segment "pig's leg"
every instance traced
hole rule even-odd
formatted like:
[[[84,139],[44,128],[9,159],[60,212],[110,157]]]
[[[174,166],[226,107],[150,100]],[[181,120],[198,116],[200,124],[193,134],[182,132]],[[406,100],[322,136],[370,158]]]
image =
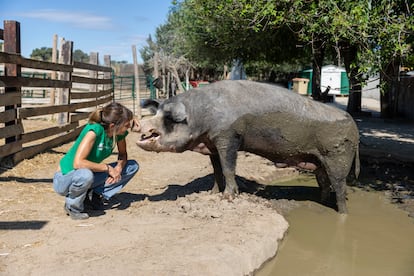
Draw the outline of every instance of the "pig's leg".
[[[348,213],[347,207],[346,204],[346,178],[341,178],[343,179],[337,180],[337,182],[333,184],[334,189],[336,193],[336,198],[337,202],[338,212],[341,213],[345,214]]]
[[[347,167],[342,165],[338,165],[337,158],[331,158],[326,160],[326,165],[325,163],[327,175],[330,181],[332,189],[335,191],[337,204],[338,212],[343,214],[347,213],[346,198],[346,177],[349,171]]]
[[[316,179],[321,191],[321,199],[322,203],[326,204],[328,201],[330,196],[331,188],[331,183],[329,178],[324,167],[319,167],[315,172]]]
[[[236,166],[237,152],[240,146],[241,141],[234,133],[224,136],[217,140],[216,144],[219,155],[223,173],[225,181],[225,188],[223,193],[223,197],[230,200],[234,198],[239,192],[237,184],[235,178],[235,170]]]
[[[225,188],[223,172],[222,169],[219,156],[218,154],[213,154],[209,156],[213,167],[214,173],[214,179],[215,177],[214,185],[211,192],[214,193],[223,192]]]

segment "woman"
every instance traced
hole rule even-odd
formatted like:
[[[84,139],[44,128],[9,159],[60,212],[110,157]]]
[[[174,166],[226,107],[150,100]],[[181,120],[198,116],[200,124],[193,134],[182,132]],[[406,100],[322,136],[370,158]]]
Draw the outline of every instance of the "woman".
[[[103,209],[102,197],[108,200],[110,198],[124,187],[131,178],[135,175],[139,168],[138,162],[131,160],[127,160],[127,156],[126,137],[128,133],[127,129],[135,122],[132,112],[121,104],[113,102],[102,108],[98,109],[90,114],[89,121],[80,134],[73,145],[60,161],[59,169],[55,174],[53,180],[54,189],[57,193],[66,197],[64,208],[67,214],[73,219],[86,219],[90,217],[84,210],[84,205],[92,209]],[[117,145],[118,151],[118,161],[110,164],[102,163],[103,160],[112,154],[115,145]]]

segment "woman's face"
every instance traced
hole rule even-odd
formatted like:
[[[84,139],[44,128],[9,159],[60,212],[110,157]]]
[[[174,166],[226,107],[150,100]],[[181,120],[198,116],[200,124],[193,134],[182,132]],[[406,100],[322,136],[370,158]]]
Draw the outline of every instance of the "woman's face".
[[[130,127],[131,129],[132,124],[132,120],[130,121],[125,122],[116,130],[118,131],[114,134],[117,135],[121,135],[125,133]],[[110,126],[110,131],[109,136],[111,136],[113,135],[113,131],[117,129],[115,129],[115,124],[111,123]]]
[[[128,121],[124,123],[123,124],[118,130],[117,135],[124,134],[130,127],[131,129],[131,121]]]

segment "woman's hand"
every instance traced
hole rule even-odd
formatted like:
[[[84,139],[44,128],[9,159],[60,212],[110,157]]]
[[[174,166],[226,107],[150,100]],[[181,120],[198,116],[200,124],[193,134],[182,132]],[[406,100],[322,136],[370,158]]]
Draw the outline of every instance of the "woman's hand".
[[[105,182],[105,184],[110,185],[120,181],[121,179],[121,170],[118,169],[118,166],[116,167],[115,168],[109,165],[107,165],[108,167],[108,177]]]
[[[126,164],[127,163],[127,159],[126,140],[124,139],[117,142],[118,152],[118,158],[117,165],[114,167],[107,165],[108,169],[108,177],[105,183],[105,184],[110,185],[115,183],[121,180],[121,175],[123,168]]]

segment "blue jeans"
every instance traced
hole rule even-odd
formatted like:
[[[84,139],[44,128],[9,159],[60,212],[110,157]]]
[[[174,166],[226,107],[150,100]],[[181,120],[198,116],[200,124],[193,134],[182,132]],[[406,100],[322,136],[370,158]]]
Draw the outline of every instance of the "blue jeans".
[[[71,210],[81,212],[84,208],[83,203],[89,189],[93,189],[95,193],[102,195],[107,200],[111,198],[115,194],[120,191],[139,170],[139,164],[134,160],[128,160],[126,165],[121,173],[121,181],[108,185],[104,185],[109,173],[104,172],[93,172],[89,169],[82,168],[74,170],[65,175],[64,175],[59,171],[54,174],[53,183],[54,190],[59,194],[66,197],[65,201],[67,205]],[[117,163],[115,162],[108,165],[115,167]]]

